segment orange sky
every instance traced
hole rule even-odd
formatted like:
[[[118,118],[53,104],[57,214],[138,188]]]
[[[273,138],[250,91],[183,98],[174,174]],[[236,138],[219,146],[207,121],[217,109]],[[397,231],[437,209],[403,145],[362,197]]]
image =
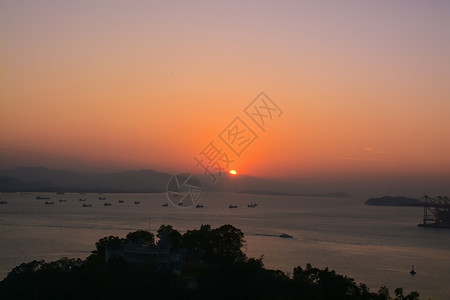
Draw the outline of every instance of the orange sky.
[[[0,10],[1,46],[0,167],[34,165],[78,169],[136,169],[149,168],[171,172],[200,172],[193,158],[229,124],[236,116],[245,116],[243,109],[263,90],[283,111],[283,115],[271,121],[265,133],[258,131],[259,138],[232,164],[240,173],[276,177],[371,174],[448,173],[450,165],[450,60],[450,3],[442,1],[426,2],[421,1],[364,3],[353,1],[338,4],[331,2],[245,2],[233,1],[221,4],[195,0],[191,3],[138,1],[132,5],[103,1],[70,3],[23,1],[2,1]]]

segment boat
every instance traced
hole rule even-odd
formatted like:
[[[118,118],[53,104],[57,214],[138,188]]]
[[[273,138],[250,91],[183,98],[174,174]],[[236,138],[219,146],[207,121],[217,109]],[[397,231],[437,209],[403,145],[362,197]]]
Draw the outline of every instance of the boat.
[[[104,203],[104,206],[111,206],[113,204],[109,203]]]
[[[284,238],[292,238],[292,236],[288,234],[284,233],[282,234],[280,234],[279,237]]]
[[[50,199],[50,197],[46,197],[38,196],[34,199],[41,200],[45,200]]]
[[[93,205],[89,204],[83,204],[82,207],[90,207]]]
[[[251,203],[247,205],[247,207],[252,208],[256,207],[258,205],[255,203]]]
[[[52,205],[55,203],[53,202],[46,201],[45,204],[46,205]]]
[[[59,199],[59,202],[67,202],[67,200],[63,199]]]
[[[412,270],[410,272],[411,275],[415,275],[416,273],[414,269],[414,265],[412,265]]]
[[[238,208],[238,206],[232,205],[230,203],[229,207],[230,209],[234,208]]]
[[[168,205],[168,203],[166,203],[162,204],[163,207],[167,207]]]
[[[134,204],[136,204],[136,205],[141,203],[139,202],[141,201],[135,201]]]
[[[198,204],[197,203],[196,208],[203,208],[205,206]]]

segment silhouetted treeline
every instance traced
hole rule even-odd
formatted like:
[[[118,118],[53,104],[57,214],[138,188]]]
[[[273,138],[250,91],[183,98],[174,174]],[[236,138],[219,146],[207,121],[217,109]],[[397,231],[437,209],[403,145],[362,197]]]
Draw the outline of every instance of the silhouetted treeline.
[[[402,288],[395,289],[395,296],[391,297],[387,288],[382,286],[377,293],[371,292],[365,284],[356,284],[352,278],[338,274],[333,270],[315,268],[308,264],[303,268],[299,266],[294,268],[291,277],[281,271],[264,268],[262,259],[248,258],[242,250],[245,241],[242,231],[229,224],[213,229],[208,225],[203,225],[197,230],[188,230],[185,234],[181,234],[169,225],[162,225],[155,236],[168,243],[167,247],[174,253],[182,253],[184,264],[181,272],[174,272],[169,268],[155,270],[152,260],[137,264],[129,262],[124,258],[105,259],[106,250],[112,248],[117,249],[127,244],[151,246],[156,244],[154,234],[141,230],[129,233],[125,239],[112,236],[100,239],[96,244],[96,248],[86,260],[62,258],[54,262],[34,261],[22,264],[14,268],[0,284],[0,299],[328,299],[380,299],[411,300],[420,298],[416,291],[404,296]]]

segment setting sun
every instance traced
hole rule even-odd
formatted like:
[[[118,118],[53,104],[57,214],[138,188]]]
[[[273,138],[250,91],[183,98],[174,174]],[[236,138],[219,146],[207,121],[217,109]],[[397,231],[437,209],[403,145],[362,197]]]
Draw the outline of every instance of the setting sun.
[[[238,173],[234,170],[230,170],[229,173],[233,175],[236,175]]]

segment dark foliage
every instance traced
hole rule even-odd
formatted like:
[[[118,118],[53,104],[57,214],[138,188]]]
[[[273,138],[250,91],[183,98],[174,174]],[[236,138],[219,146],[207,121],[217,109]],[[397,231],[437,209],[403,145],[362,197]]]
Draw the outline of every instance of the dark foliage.
[[[157,232],[157,237],[161,239],[165,236],[167,237],[169,243],[169,247],[175,249],[179,248],[181,244],[182,239],[182,235],[170,225],[161,225]]]
[[[210,225],[202,225],[199,230],[189,230],[182,236],[182,246],[188,249],[191,257],[200,258],[208,262],[220,262],[245,261],[246,257],[245,253],[241,249],[245,242],[243,232],[231,225],[224,225],[215,229],[211,229]]]
[[[155,243],[154,234],[144,230],[136,230],[138,231],[128,233],[126,237],[126,242],[129,242],[133,244],[140,244],[138,245],[146,244],[151,245]]]
[[[110,237],[106,237],[99,239],[99,241],[95,243],[96,249],[97,250],[92,251],[92,254],[95,255],[104,257],[106,248],[117,248],[122,246],[124,240],[116,236],[108,236]]]
[[[295,268],[291,277],[278,270],[271,270],[264,268],[262,259],[247,258],[241,249],[245,242],[242,231],[230,225],[226,225],[213,229],[208,225],[203,225],[197,230],[189,230],[183,236],[170,225],[162,225],[156,236],[162,240],[165,235],[169,249],[184,249],[186,254],[186,265],[180,275],[168,269],[155,270],[151,263],[131,264],[121,258],[105,261],[105,249],[122,247],[124,243],[154,244],[154,235],[145,231],[138,231],[128,234],[126,239],[112,236],[102,238],[96,244],[96,248],[86,260],[62,258],[54,262],[34,261],[22,264],[14,268],[0,284],[0,299],[189,299],[294,299],[405,300],[419,300],[419,294],[415,291],[405,296],[402,288],[395,289],[395,298],[391,298],[387,287],[381,287],[377,293],[371,292],[365,284],[357,285],[353,279],[339,274],[332,270],[315,268],[308,264],[303,268],[299,266]]]

